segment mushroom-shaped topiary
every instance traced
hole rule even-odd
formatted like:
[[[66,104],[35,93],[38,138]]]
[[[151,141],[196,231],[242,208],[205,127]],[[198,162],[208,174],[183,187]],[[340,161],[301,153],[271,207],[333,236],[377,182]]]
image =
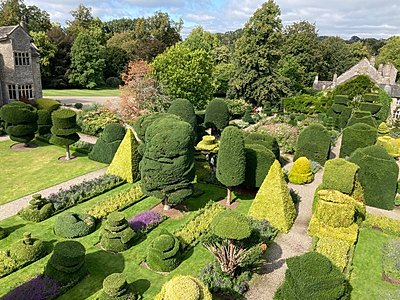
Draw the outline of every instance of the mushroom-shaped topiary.
[[[288,178],[291,183],[298,184],[307,184],[313,181],[313,174],[311,170],[311,162],[305,157],[299,157],[295,162],[288,175]]]
[[[123,213],[119,212],[112,212],[108,217],[104,228],[101,233],[101,238],[100,242],[102,247],[106,250],[116,252],[120,252],[124,251],[128,249],[133,245],[136,235],[133,229],[131,229]]]
[[[26,263],[35,261],[46,255],[45,247],[42,241],[31,237],[31,233],[27,232],[23,234],[23,239],[16,242],[11,246],[10,251],[10,256],[20,265],[26,264]]]
[[[204,136],[203,136],[201,141],[197,144],[196,149],[196,150],[200,151],[209,152],[218,152],[219,147],[219,143],[214,136],[210,135],[206,135]]]
[[[169,281],[164,284],[159,294],[155,298],[155,300],[211,300],[212,296],[206,286],[199,280],[191,276],[185,276],[179,275],[174,277]]]
[[[54,227],[54,233],[59,236],[65,238],[73,238],[82,237],[87,235],[91,233],[95,230],[95,225],[96,225],[94,217],[88,214],[81,214],[70,212],[66,212],[61,215],[56,219]]]
[[[125,277],[122,273],[113,273],[104,279],[103,284],[103,289],[102,293],[99,298],[99,300],[135,300],[139,298],[133,293],[129,293],[129,287]]]
[[[149,267],[155,271],[164,272],[169,272],[175,269],[179,264],[181,260],[180,243],[178,239],[167,231],[163,231],[162,233],[151,242],[148,249],[147,258],[147,263]]]
[[[53,203],[48,200],[44,198],[39,194],[34,194],[29,202],[29,206],[22,209],[18,212],[18,215],[23,219],[29,221],[36,222],[40,222],[51,217],[54,212],[54,207]]]

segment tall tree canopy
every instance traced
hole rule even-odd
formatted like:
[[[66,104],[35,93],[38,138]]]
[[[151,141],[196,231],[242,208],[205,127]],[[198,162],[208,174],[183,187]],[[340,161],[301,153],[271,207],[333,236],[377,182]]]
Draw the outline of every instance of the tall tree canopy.
[[[83,31],[92,31],[92,36],[95,35],[101,42],[105,41],[105,35],[102,28],[102,21],[98,18],[93,17],[91,12],[91,8],[87,7],[82,4],[80,4],[76,10],[71,11],[71,15],[75,19],[66,21],[67,25],[66,32],[74,39]]]
[[[377,62],[378,64],[383,63],[391,63],[398,69],[400,69],[400,36],[394,36],[387,40],[384,45],[379,51],[379,53],[377,57]]]
[[[57,46],[49,37],[45,32],[41,31],[39,32],[31,32],[30,34],[33,39],[36,46],[38,47],[40,55],[40,64],[41,68],[42,76],[51,76],[51,62],[52,60],[55,56],[57,52]]]

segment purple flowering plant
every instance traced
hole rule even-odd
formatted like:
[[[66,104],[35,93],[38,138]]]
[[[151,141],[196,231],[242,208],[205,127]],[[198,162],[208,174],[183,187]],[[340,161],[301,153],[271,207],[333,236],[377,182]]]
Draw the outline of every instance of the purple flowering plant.
[[[166,218],[159,213],[151,210],[147,210],[137,215],[128,221],[129,224],[132,229],[136,232],[140,231],[145,232],[147,232],[156,227]]]
[[[55,280],[51,278],[40,275],[20,285],[6,295],[3,299],[6,300],[49,300],[57,298],[61,292],[61,284]]]

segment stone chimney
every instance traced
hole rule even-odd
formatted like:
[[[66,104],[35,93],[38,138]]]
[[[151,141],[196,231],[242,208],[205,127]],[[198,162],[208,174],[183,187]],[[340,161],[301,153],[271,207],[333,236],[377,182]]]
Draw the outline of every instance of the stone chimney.
[[[20,27],[21,27],[26,31],[27,29],[26,25],[26,21],[24,20],[26,20],[25,16],[22,16],[19,23]]]

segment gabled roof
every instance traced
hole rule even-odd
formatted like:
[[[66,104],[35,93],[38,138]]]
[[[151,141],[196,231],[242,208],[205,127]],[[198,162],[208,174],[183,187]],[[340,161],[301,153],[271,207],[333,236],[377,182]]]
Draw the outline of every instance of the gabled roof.
[[[9,35],[18,27],[20,26],[18,25],[14,25],[16,26],[6,26],[0,27],[0,39],[3,39],[8,37],[8,35]]]

